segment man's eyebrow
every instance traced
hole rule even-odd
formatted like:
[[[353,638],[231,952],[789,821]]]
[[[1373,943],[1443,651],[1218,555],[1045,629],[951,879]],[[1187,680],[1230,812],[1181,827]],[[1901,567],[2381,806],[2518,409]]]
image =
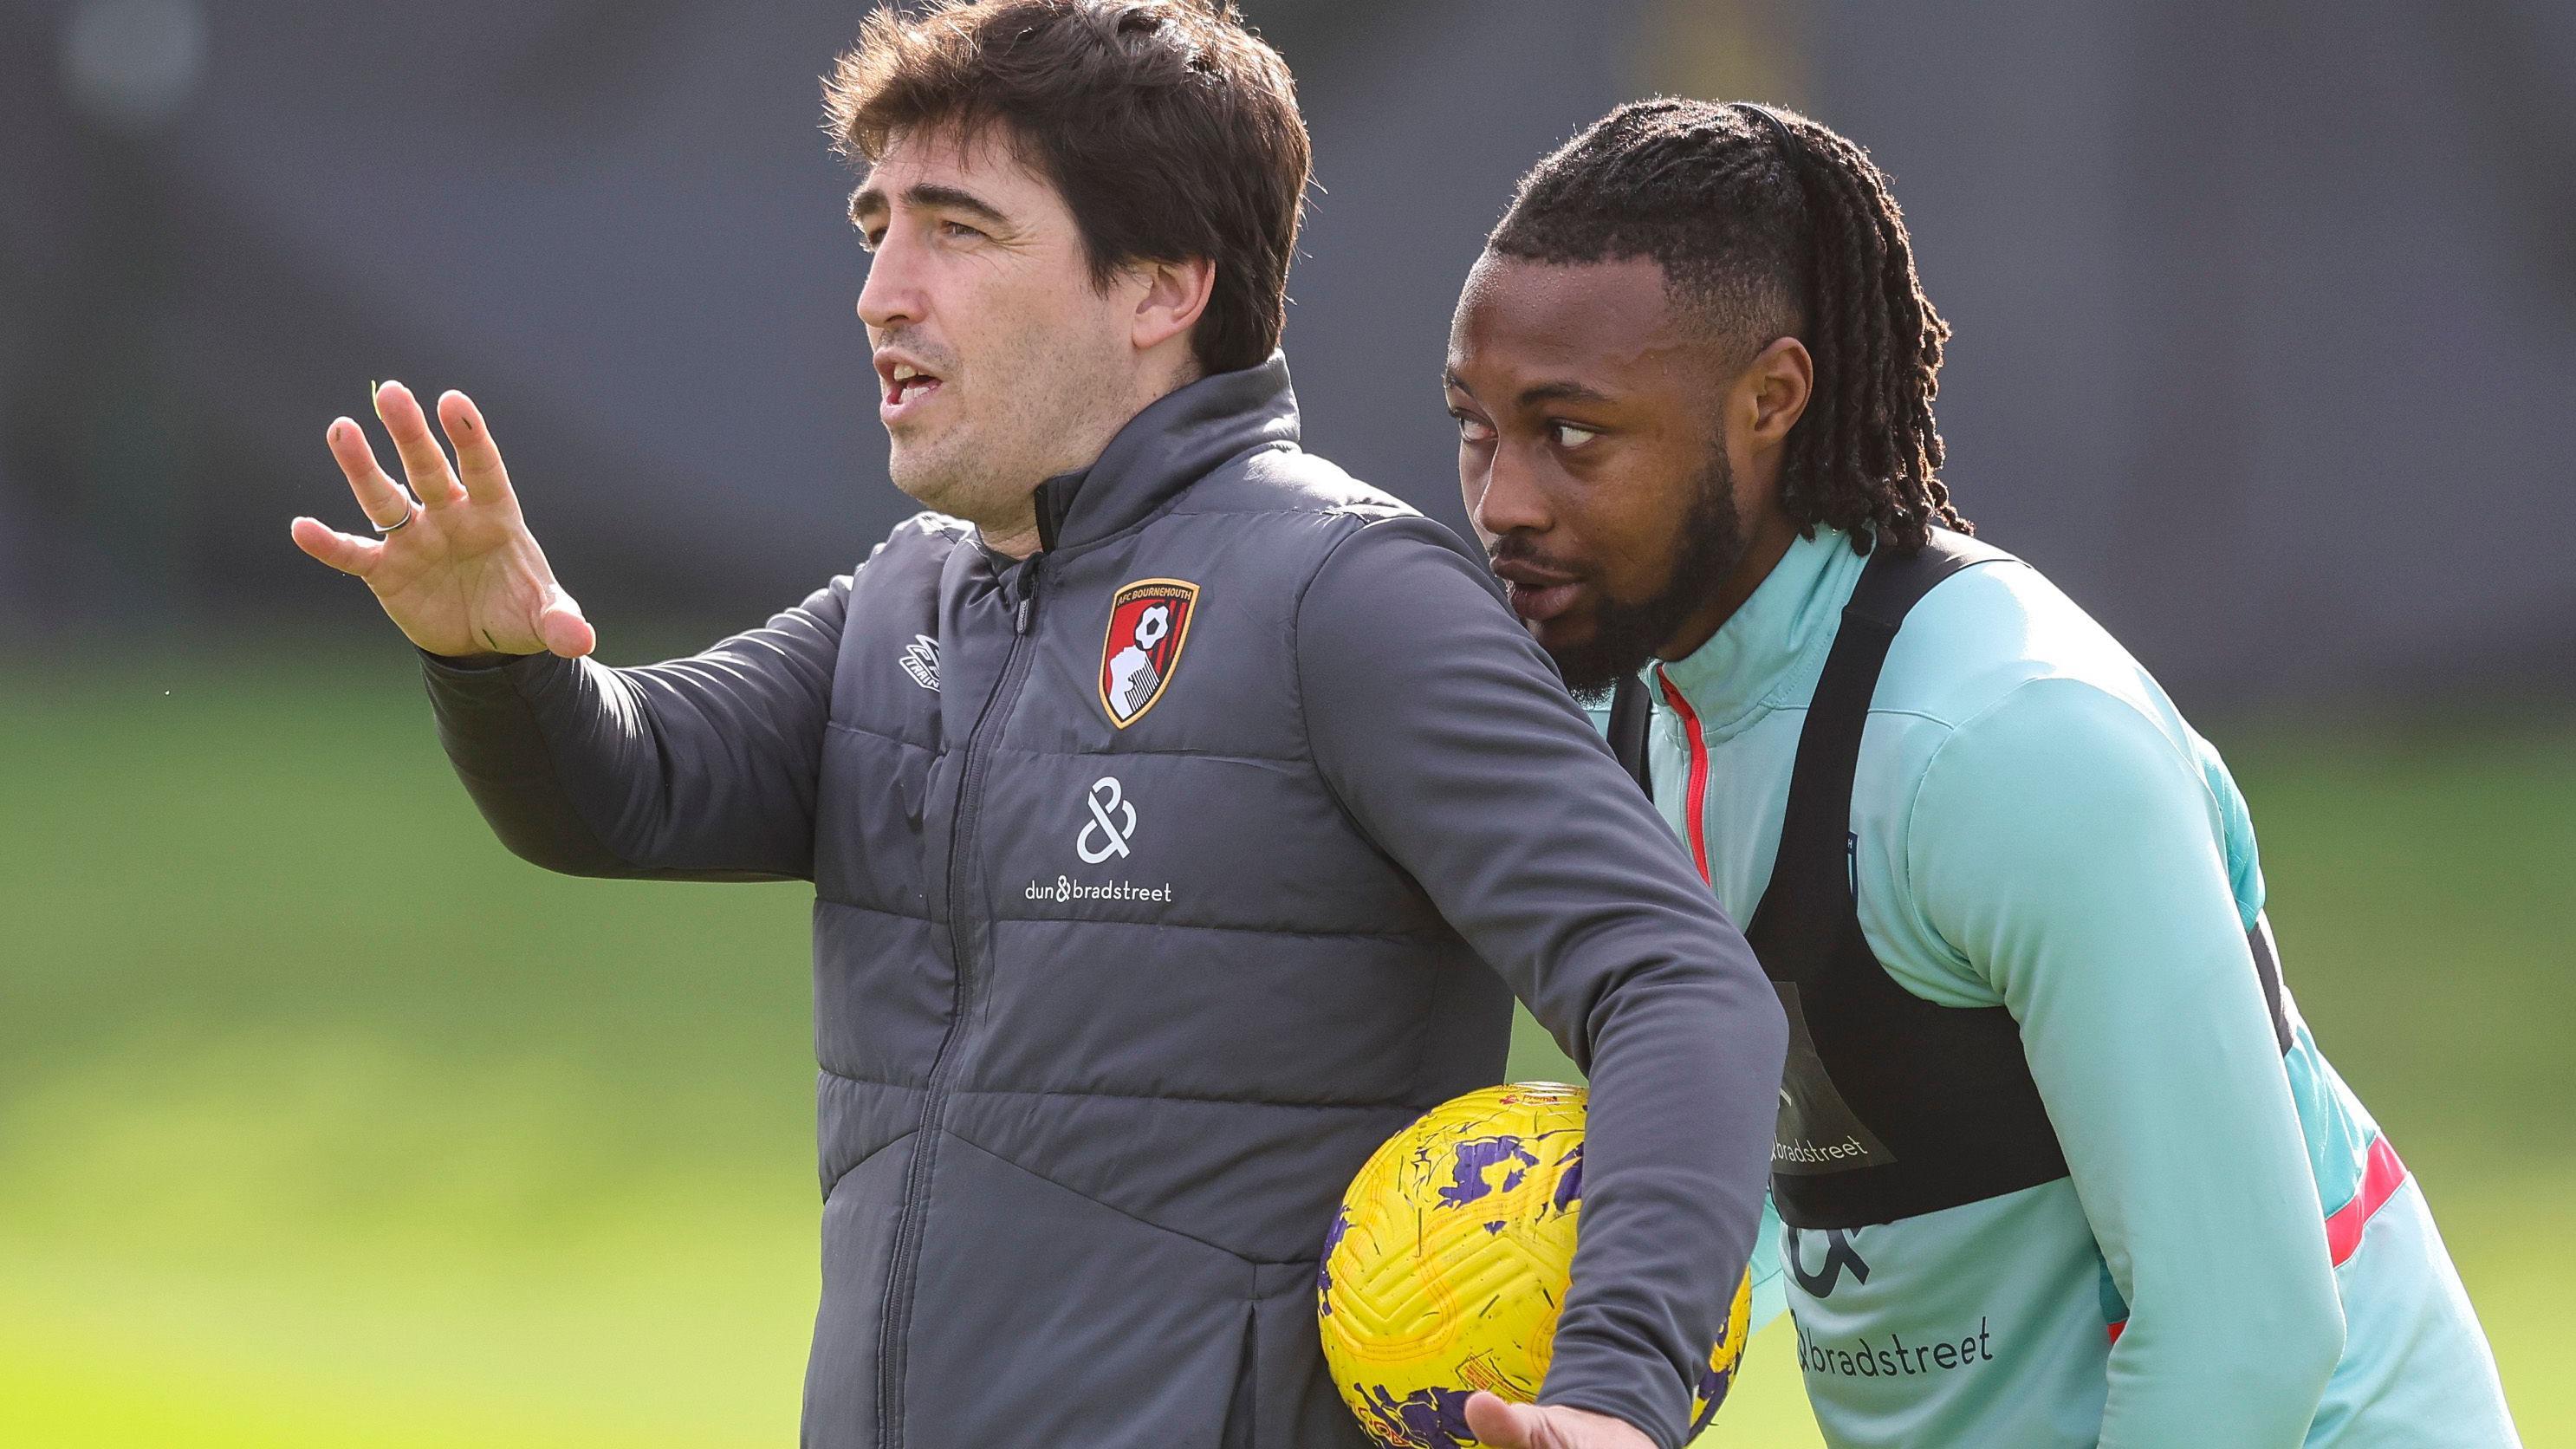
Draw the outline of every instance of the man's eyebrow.
[[[905,201],[916,208],[947,210],[971,216],[999,228],[1011,225],[1010,218],[989,203],[970,192],[953,186],[924,182],[907,187],[902,194]],[[889,205],[886,193],[871,183],[863,185],[850,196],[849,211],[854,223],[885,212]]]
[[[1561,379],[1532,385],[1519,393],[1516,405],[1526,408],[1550,402],[1565,402],[1607,404],[1616,401],[1611,396],[1583,383]],[[1443,387],[1474,397],[1474,391],[1455,368],[1444,368],[1442,374]]]
[[[1519,404],[1524,407],[1546,402],[1567,402],[1607,404],[1615,400],[1608,395],[1587,385],[1569,380],[1559,380],[1534,385],[1523,390],[1518,397]]]

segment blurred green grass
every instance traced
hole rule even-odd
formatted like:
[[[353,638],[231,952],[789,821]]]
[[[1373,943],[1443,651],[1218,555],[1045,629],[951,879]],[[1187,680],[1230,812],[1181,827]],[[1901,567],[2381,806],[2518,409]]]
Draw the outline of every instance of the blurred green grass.
[[[799,886],[662,886],[561,880],[520,865],[495,845],[446,771],[403,652],[284,647],[253,652],[10,666],[0,706],[0,1442],[59,1446],[747,1446],[792,1442],[815,1283],[805,893]],[[2576,836],[2576,728],[2505,722],[2393,733],[2318,721],[2217,732],[2253,803],[2288,973],[2310,1023],[2424,1181],[2498,1350],[2526,1437],[2539,1444],[2576,1436],[2576,1393],[2551,1366],[2575,1352],[2576,1127],[2562,1106],[2576,986],[2564,933]],[[1713,1443],[1813,1444],[1783,1327],[1765,1334]],[[1516,1075],[1563,1075],[1562,1058],[1523,1021]]]

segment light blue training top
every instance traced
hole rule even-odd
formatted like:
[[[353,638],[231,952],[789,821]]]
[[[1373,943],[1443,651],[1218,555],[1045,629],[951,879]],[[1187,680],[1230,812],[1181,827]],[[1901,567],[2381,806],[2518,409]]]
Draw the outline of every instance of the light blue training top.
[[[2416,1184],[2294,1012],[2292,1050],[2281,1052],[2247,943],[2265,902],[2249,811],[2217,755],[2120,644],[2027,564],[1999,560],[1970,567],[1927,594],[1896,637],[1873,698],[1851,796],[1856,905],[1870,948],[1904,989],[1944,1006],[2009,1008],[2071,1172],[2066,1180],[1830,1238],[1766,1221],[1774,1252],[1756,1250],[1757,1322],[1791,1312],[1807,1388],[1827,1441],[1838,1446],[2497,1446],[2517,1443],[2487,1344]],[[1735,919],[1750,920],[1770,875],[1805,710],[1863,562],[1840,532],[1822,531],[1792,548],[1739,612],[1695,654],[1646,673],[1658,701],[1649,746],[1658,803]]]

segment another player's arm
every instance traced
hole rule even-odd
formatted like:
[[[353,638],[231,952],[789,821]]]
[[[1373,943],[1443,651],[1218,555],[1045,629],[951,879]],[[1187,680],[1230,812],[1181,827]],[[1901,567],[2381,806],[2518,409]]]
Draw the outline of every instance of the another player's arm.
[[[2211,799],[2194,763],[2131,704],[2080,682],[2052,678],[2029,683],[1956,731],[1932,757],[1912,808],[1906,854],[1912,892],[1928,923],[2000,994],[2018,1021],[2031,1071],[2063,1144],[2072,1180],[2130,1316],[2111,1353],[2102,1446],[2205,1444],[2212,1425],[2225,1425],[2229,1444],[2290,1447],[2302,1442],[2343,1343],[2344,1325],[2298,1120],[2231,884]]]
[[[1677,843],[1558,684],[1553,668],[1497,600],[1484,569],[1427,519],[1376,522],[1345,541],[1304,594],[1296,647],[1307,725],[1320,767],[1355,822],[1422,885],[1445,915],[1591,1076],[1582,1231],[1542,1403],[1609,1414],[1668,1446],[1685,1423],[1691,1390],[1721,1329],[1760,1214],[1786,1030],[1776,998],[1745,943],[1692,871]]]
[[[691,658],[641,669],[611,670],[585,659],[597,636],[555,577],[525,522],[490,430],[470,400],[452,391],[439,400],[440,421],[457,454],[453,470],[417,401],[398,383],[385,383],[374,400],[420,506],[384,473],[358,424],[344,417],[332,423],[327,440],[365,515],[376,524],[410,521],[374,539],[336,531],[308,517],[294,520],[293,538],[309,555],[366,581],[389,617],[422,652],[443,742],[474,800],[507,845],[535,863],[574,874],[714,878],[798,877],[810,874],[812,798],[848,579],[839,580],[768,623]]]

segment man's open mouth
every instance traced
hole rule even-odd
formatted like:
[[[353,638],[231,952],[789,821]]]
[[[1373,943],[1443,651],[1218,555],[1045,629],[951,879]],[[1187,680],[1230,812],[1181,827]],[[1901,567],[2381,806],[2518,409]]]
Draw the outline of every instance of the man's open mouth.
[[[908,364],[899,364],[889,370],[888,397],[890,401],[900,404],[926,395],[942,386],[941,378],[921,371]]]
[[[880,410],[881,420],[889,424],[912,412],[933,398],[944,387],[944,379],[907,359],[891,356],[879,356],[876,366],[883,394]]]

